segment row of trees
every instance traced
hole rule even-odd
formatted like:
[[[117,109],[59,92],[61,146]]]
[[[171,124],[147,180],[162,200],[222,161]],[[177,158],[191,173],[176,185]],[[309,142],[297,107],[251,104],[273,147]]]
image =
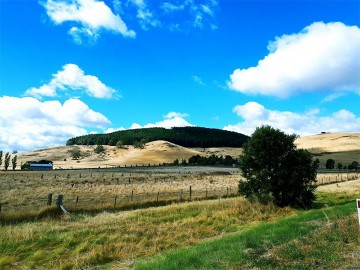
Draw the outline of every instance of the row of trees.
[[[356,161],[354,161],[347,165],[348,166],[341,164],[343,163],[338,162],[336,166],[336,161],[333,159],[327,159],[325,166],[327,170],[328,169],[331,170],[337,168],[339,170],[353,170],[357,171],[360,167],[359,163]]]
[[[4,170],[6,170],[7,171],[10,165],[10,160],[11,162],[13,171],[14,169],[15,171],[17,164],[17,155],[14,155],[11,159],[11,155],[8,151],[5,155],[3,155],[3,151],[0,151],[0,169],[4,161]]]
[[[204,166],[212,166],[216,165],[225,166],[231,166],[235,164],[238,164],[238,160],[233,158],[229,155],[224,156],[226,157],[220,156],[212,155],[208,157],[200,156],[201,155],[196,155],[189,158],[188,162],[184,159],[183,158],[180,162],[178,158],[170,165],[176,165],[174,166],[180,165],[185,166],[189,165],[191,166],[195,165]]]
[[[248,136],[234,132],[216,129],[197,127],[175,127],[170,129],[160,128],[154,128],[136,129],[120,131],[106,134],[91,134],[72,138],[67,141],[67,145],[108,145],[115,146],[120,142],[124,145],[138,145],[157,140],[164,140],[186,147],[240,147],[248,140]]]

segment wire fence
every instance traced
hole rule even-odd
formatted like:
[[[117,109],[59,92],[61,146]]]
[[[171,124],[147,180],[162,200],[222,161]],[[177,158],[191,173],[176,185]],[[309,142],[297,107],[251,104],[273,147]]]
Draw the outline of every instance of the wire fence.
[[[181,189],[177,191],[168,191],[142,192],[138,193],[134,190],[130,190],[126,193],[112,195],[99,193],[90,195],[80,194],[78,195],[74,193],[69,195],[62,193],[63,194],[56,194],[50,193],[46,196],[40,197],[35,197],[23,200],[16,200],[0,205],[0,213],[21,212],[38,212],[45,207],[57,204],[58,197],[61,195],[61,204],[69,211],[81,211],[121,209],[127,209],[138,208],[144,206],[159,205],[163,205],[171,203],[176,203],[199,200],[231,197],[237,195],[237,186],[229,186],[221,188],[216,188],[194,189],[191,185],[186,189]]]
[[[34,215],[49,205],[54,206],[57,195],[63,195],[62,203],[68,211],[83,211],[121,209],[130,209],[149,206],[162,205],[179,202],[220,198],[233,196],[237,195],[238,183],[241,178],[241,174],[198,174],[180,173],[174,174],[107,172],[79,171],[75,172],[35,172],[4,174],[0,174],[0,214],[32,213]],[[316,185],[322,185],[360,179],[360,172],[318,173]],[[51,193],[51,200],[48,199]]]

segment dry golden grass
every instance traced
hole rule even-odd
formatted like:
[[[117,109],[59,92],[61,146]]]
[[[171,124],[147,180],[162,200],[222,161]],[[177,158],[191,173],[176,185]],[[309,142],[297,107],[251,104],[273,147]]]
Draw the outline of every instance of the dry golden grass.
[[[298,148],[303,148],[315,153],[324,152],[337,152],[360,151],[360,133],[327,133],[325,134],[321,134],[309,136],[299,137],[295,142]]]
[[[126,146],[125,150],[112,146],[104,146],[106,150],[105,153],[97,154],[94,152],[95,146],[65,146],[42,149],[18,154],[18,164],[28,161],[35,161],[43,159],[52,160],[54,163],[54,168],[70,169],[75,168],[82,168],[115,167],[127,165],[157,165],[165,163],[171,163],[176,159],[182,160],[183,159],[188,160],[191,156],[198,155],[208,156],[212,154],[225,156],[230,155],[237,159],[241,152],[241,148],[187,148],[165,141],[155,141],[146,144],[144,149],[139,149],[132,146]],[[79,149],[83,156],[78,160],[73,160],[70,152],[74,149]]]
[[[149,201],[170,201],[183,200],[190,200],[190,185],[193,199],[217,197],[236,194],[238,182],[241,178],[238,174],[232,175],[220,173],[216,174],[180,174],[176,173],[168,174],[142,173],[107,172],[94,172],[82,170],[80,171],[25,172],[0,172],[0,187],[2,191],[0,195],[0,202],[2,206],[2,216],[6,215],[10,218],[11,213],[20,216],[26,215],[35,216],[47,203],[47,197],[49,193],[53,193],[53,202],[58,194],[64,195],[63,205],[69,210],[89,210],[118,208],[145,203]]]
[[[242,178],[239,171],[233,174],[223,173],[204,174],[200,173],[193,174],[165,173],[133,173],[117,171],[112,172],[103,171],[78,170],[74,171],[28,172],[17,171],[13,172],[0,172],[0,189],[1,217],[5,220],[23,219],[25,217],[37,217],[47,205],[47,198],[49,193],[53,193],[53,205],[58,194],[64,195],[63,204],[68,211],[90,211],[97,210],[126,209],[148,205],[162,205],[181,200],[190,200],[190,185],[192,193],[192,200],[229,196],[237,194],[238,183]],[[360,174],[352,173],[345,173],[341,174],[318,174],[318,185],[336,182],[343,182],[358,179]]]
[[[102,154],[96,154],[94,150],[96,146],[66,146],[43,149],[25,153],[18,153],[18,164],[31,160],[49,159],[54,161],[54,167],[66,169],[77,168],[82,168],[115,167],[127,165],[157,165],[160,163],[170,163],[177,159],[182,160],[198,154],[208,156],[213,154],[225,156],[229,155],[235,158],[239,157],[242,151],[242,148],[229,148],[225,147],[213,148],[188,148],[164,141],[155,141],[146,144],[145,149],[137,149],[132,146],[128,146],[127,149],[120,149],[114,146],[105,146],[106,152]],[[327,159],[331,158],[338,162],[347,165],[353,161],[359,160],[360,154],[360,133],[332,133],[300,137],[294,143],[300,148],[307,149],[318,157],[323,168]],[[82,155],[81,160],[73,160],[70,151],[76,148],[81,151]]]
[[[40,222],[3,226],[0,236],[0,243],[3,247],[3,252],[0,257],[0,269],[93,269],[94,265],[106,264],[107,262],[118,261],[117,266],[130,264],[136,258],[144,256],[150,256],[169,249],[188,246],[209,238],[220,237],[227,234],[243,230],[263,221],[272,221],[295,212],[291,209],[285,208],[278,208],[271,205],[267,206],[249,203],[241,198],[233,198],[210,201],[205,201],[171,205],[159,208],[115,213],[104,213],[93,216],[84,216],[80,215],[67,217],[57,220],[44,220]]]
[[[334,159],[337,163],[339,162],[347,166],[354,161],[360,161],[360,133],[328,133],[326,134],[321,134],[309,136],[299,137],[295,142],[298,148],[303,148],[308,150],[316,156],[314,157],[320,159],[320,167],[324,169],[327,159]]]

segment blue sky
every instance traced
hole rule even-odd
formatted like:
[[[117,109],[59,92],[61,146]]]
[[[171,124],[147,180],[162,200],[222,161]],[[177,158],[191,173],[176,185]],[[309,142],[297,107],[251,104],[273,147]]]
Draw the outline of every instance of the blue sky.
[[[64,144],[68,138],[89,133],[101,133],[124,129],[158,126],[166,127],[191,125],[232,130],[250,135],[258,125],[269,124],[288,133],[307,135],[323,132],[360,132],[360,1],[299,0],[295,1],[247,0],[157,0],[0,0],[0,149],[23,151]]]

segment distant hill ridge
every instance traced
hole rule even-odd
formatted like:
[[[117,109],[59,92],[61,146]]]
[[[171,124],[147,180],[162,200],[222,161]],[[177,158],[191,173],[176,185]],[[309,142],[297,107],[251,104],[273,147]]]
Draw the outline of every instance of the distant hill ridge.
[[[132,145],[137,142],[141,141],[145,143],[160,140],[166,141],[185,147],[240,147],[250,138],[246,135],[234,132],[217,129],[200,127],[175,127],[170,129],[160,128],[148,128],[127,130],[104,134],[91,134],[72,138],[67,141],[67,145],[108,145],[115,146],[120,141],[125,145]]]

